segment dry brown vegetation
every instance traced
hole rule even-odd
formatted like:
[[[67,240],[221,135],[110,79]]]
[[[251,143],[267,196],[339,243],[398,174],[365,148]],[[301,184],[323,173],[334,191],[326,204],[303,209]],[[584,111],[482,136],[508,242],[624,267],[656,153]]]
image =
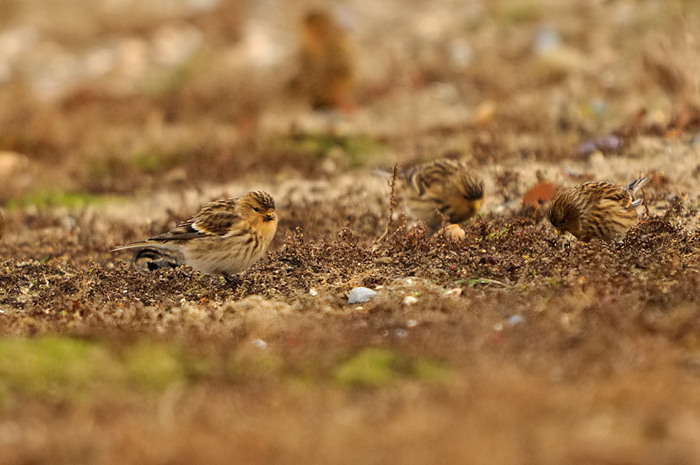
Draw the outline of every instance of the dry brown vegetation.
[[[539,1],[344,2],[340,7],[356,57],[355,111],[315,114],[291,91],[300,18],[315,4],[295,0],[277,8],[269,2],[129,2],[4,0],[0,5],[0,199],[5,230],[0,242],[0,464],[71,463],[355,463],[692,464],[700,462],[700,190],[700,104],[698,93],[700,7],[694,1]],[[237,195],[254,187],[268,190],[276,197],[281,221],[271,252],[232,285],[185,267],[150,272],[109,251],[114,246],[162,232],[212,198]],[[430,235],[391,207],[389,183],[372,170],[444,156],[466,157],[486,180],[483,214],[464,226],[465,240]],[[610,244],[558,238],[538,210],[522,204],[522,195],[541,180],[565,187],[591,178],[626,183],[641,174],[651,174],[643,221],[621,241]],[[360,285],[378,291],[377,297],[364,304],[347,304],[347,292]]]

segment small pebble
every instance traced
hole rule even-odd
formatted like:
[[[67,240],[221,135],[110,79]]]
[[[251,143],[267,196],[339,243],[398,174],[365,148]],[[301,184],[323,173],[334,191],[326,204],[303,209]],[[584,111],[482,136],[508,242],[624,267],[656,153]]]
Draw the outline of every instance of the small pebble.
[[[473,62],[473,51],[468,40],[459,38],[451,40],[448,44],[448,52],[451,63],[453,66],[459,69],[465,69]]]
[[[572,327],[572,319],[570,315],[568,314],[563,314],[560,318],[560,323],[564,328],[569,329]]]
[[[410,328],[416,327],[418,323],[417,322],[416,320],[411,319],[407,321],[406,324],[407,327]]]
[[[396,330],[395,331],[395,335],[400,338],[404,338],[408,335],[408,331],[407,331],[404,329],[398,329]]]
[[[465,239],[466,235],[465,231],[457,224],[453,224],[444,228],[442,231],[443,236],[452,240],[458,241]]]
[[[445,292],[446,295],[450,295],[459,297],[460,296],[461,296],[463,291],[462,288],[458,287],[456,287]]]
[[[542,204],[552,199],[556,193],[556,186],[547,181],[541,181],[530,189],[523,195],[522,200],[523,205],[527,205],[535,207],[538,207]]]
[[[261,339],[254,339],[250,342],[257,348],[262,349],[266,349],[268,344],[263,340]]]
[[[562,46],[562,41],[561,36],[557,30],[550,26],[544,26],[538,30],[535,36],[533,46],[533,51],[538,55],[548,54]]]
[[[402,301],[402,304],[405,305],[412,305],[418,302],[418,300],[416,297],[412,296],[405,296]]]
[[[511,316],[510,316],[507,321],[508,325],[510,326],[514,326],[520,324],[525,323],[525,319],[522,315],[516,314]]]
[[[578,145],[576,152],[577,156],[581,157],[590,155],[598,151],[612,151],[619,150],[623,145],[623,140],[615,135],[608,135],[599,138],[585,141]]]
[[[348,295],[348,304],[354,304],[368,302],[372,298],[377,297],[378,293],[368,288],[364,287],[358,287],[351,290]]]

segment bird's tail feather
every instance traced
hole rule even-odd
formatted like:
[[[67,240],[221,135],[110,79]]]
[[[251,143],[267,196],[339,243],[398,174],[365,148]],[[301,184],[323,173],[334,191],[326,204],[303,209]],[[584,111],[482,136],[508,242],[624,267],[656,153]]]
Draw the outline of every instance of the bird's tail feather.
[[[184,264],[182,257],[176,254],[172,254],[162,249],[151,247],[143,247],[145,248],[134,249],[133,262],[145,267],[152,271],[153,270],[164,268],[174,268]]]
[[[625,189],[631,192],[633,196],[647,184],[652,178],[648,176],[636,179],[626,186]]]
[[[138,241],[140,242],[135,242],[124,245],[110,250],[110,252],[113,252],[125,250],[145,248],[153,247],[153,244],[145,241]]]

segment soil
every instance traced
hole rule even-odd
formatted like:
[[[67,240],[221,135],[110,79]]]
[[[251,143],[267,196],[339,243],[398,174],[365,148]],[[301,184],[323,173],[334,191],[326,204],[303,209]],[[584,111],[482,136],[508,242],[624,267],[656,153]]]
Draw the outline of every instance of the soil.
[[[672,1],[660,12],[656,2],[521,1],[420,3],[351,1],[329,6],[345,21],[356,70],[353,109],[313,112],[301,96],[290,94],[302,14],[320,3],[294,2],[277,9],[265,2],[180,2],[136,8],[125,3],[64,0],[47,10],[39,2],[15,0],[1,6],[0,80],[0,199],[5,230],[0,239],[0,401],[0,464],[60,463],[386,463],[691,464],[700,462],[700,111],[697,36],[700,9],[694,2]],[[209,201],[254,189],[268,190],[278,202],[279,227],[269,254],[231,283],[184,266],[151,271],[111,248],[165,231]],[[462,225],[464,239],[430,232],[406,216],[401,202],[392,202],[391,178],[377,172],[443,156],[465,158],[484,179],[487,193],[480,216]],[[638,226],[614,243],[558,237],[537,205],[552,190],[596,178],[624,184],[641,175],[650,175]],[[376,290],[377,296],[364,303],[348,304],[348,291],[361,286]]]

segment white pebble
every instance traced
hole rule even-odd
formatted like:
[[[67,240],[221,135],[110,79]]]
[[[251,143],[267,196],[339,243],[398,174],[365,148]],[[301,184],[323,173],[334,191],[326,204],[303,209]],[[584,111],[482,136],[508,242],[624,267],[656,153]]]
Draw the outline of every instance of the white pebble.
[[[361,303],[368,302],[372,298],[376,297],[379,294],[375,291],[365,287],[358,287],[351,290],[348,295],[348,303],[351,304]]]

